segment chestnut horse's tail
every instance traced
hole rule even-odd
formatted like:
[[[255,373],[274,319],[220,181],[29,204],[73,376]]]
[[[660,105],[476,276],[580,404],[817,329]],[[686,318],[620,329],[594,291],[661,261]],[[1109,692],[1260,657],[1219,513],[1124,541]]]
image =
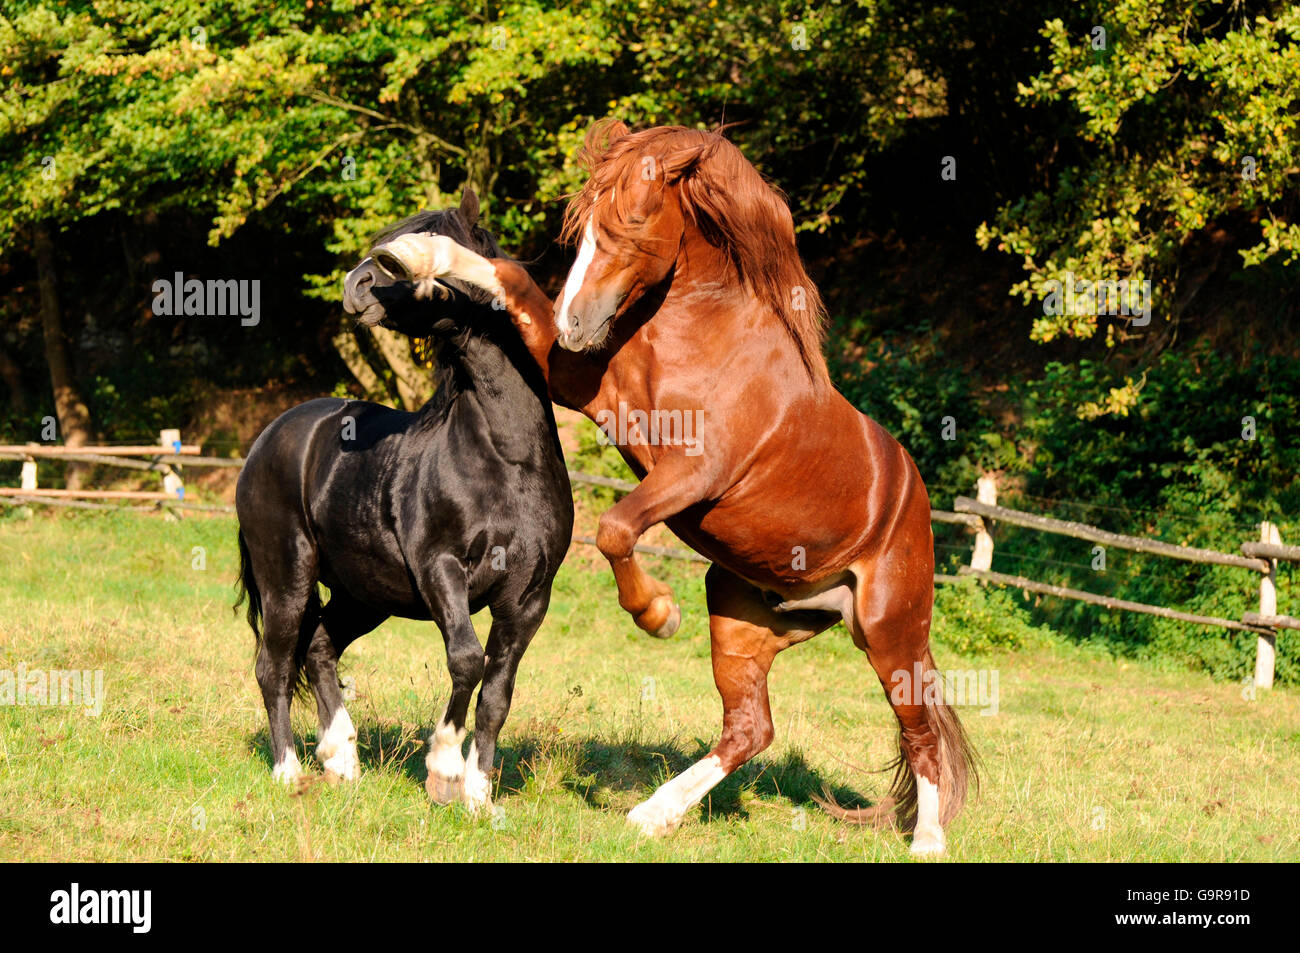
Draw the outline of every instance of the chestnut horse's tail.
[[[969,791],[978,789],[978,759],[955,710],[948,704],[925,704],[927,719],[938,740],[940,767],[939,793],[940,823],[946,827],[960,812]],[[846,822],[884,827],[896,822],[903,831],[912,831],[917,820],[917,787],[915,774],[905,755],[906,748],[900,727],[899,756],[885,769],[894,771],[889,794],[873,807],[848,809],[836,804],[827,791],[825,798],[813,798],[830,815]],[[933,658],[928,648],[922,658],[926,673],[936,669]]]

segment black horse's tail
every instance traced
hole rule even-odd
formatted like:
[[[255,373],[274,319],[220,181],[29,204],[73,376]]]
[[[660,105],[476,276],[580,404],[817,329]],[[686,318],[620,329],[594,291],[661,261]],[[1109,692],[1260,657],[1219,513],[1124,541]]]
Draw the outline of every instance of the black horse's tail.
[[[247,621],[254,634],[257,648],[260,652],[263,634],[262,629],[262,598],[252,568],[251,557],[242,528],[238,533],[238,542],[240,561],[239,577],[236,584],[239,595],[233,607],[236,611],[247,598],[248,604],[246,612]]]

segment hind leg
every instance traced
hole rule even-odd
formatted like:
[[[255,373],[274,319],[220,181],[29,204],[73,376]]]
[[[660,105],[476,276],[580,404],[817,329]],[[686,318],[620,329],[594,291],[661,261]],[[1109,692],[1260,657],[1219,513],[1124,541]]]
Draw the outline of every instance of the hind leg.
[[[290,720],[290,703],[299,672],[296,650],[306,628],[316,626],[315,610],[308,595],[277,595],[264,601],[263,636],[256,663],[256,675],[268,715],[271,751],[274,763],[272,774],[274,780],[289,784],[297,780],[302,771],[295,747]]]
[[[252,574],[262,592],[262,631],[255,668],[256,675],[268,716],[274,781],[293,783],[301,774],[301,764],[296,753],[290,720],[290,704],[301,670],[302,656],[319,622],[320,608],[317,592],[317,559],[309,538],[294,528],[273,527],[277,531],[261,539],[257,531],[265,525],[245,520],[243,527]]]
[[[338,679],[337,664],[344,649],[354,640],[372,630],[386,618],[384,614],[358,603],[341,590],[336,590],[321,613],[321,618],[307,652],[304,667],[316,698],[320,730],[315,754],[327,777],[353,781],[359,775],[359,758],[356,745],[356,730],[346,709]]]
[[[628,821],[649,836],[663,835],[677,828],[684,817],[720,781],[770,745],[774,735],[767,690],[767,676],[775,656],[785,648],[809,638],[833,624],[839,617],[823,612],[777,612],[770,608],[757,588],[714,563],[706,577],[714,677],[723,705],[723,730],[718,742],[709,754],[680,775],[660,786],[651,797],[628,814]]]
[[[919,856],[938,856],[946,850],[944,827],[960,809],[965,796],[971,756],[960,722],[942,697],[943,688],[928,647],[933,595],[931,571],[924,558],[911,558],[902,546],[883,553],[874,562],[856,564],[853,568],[859,580],[855,596],[852,634],[857,647],[864,649],[886,693],[899,725],[900,761],[891,794],[896,801],[902,828],[912,830],[911,854]],[[878,579],[893,580],[891,587],[871,584]]]

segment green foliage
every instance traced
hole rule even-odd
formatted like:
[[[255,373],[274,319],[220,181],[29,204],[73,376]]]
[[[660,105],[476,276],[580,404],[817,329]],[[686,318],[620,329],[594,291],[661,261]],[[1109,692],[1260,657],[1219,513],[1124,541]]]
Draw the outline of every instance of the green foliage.
[[[635,483],[637,478],[614,446],[605,439],[603,433],[593,424],[580,423],[577,428],[579,443],[577,451],[568,455],[569,467],[580,472]],[[589,501],[597,512],[602,512],[624,495],[610,488],[587,484],[574,484],[575,492]]]
[[[935,506],[949,505],[954,495],[969,495],[979,475],[990,470],[1022,471],[1026,465],[1025,450],[1018,445],[1016,433],[999,428],[977,378],[943,353],[939,340],[933,336],[896,344],[880,338],[868,344],[864,355],[835,369],[841,391],[849,401],[883,425],[908,450],[924,476]]]
[[[211,215],[211,241],[223,240],[254,215],[282,216],[286,205],[326,216],[333,224],[332,251],[353,258],[373,232],[418,208],[450,204],[465,183],[480,191],[507,246],[522,250],[554,232],[559,198],[581,183],[571,157],[590,122],[611,112],[634,122],[716,123],[724,117],[766,116],[764,128],[738,134],[760,166],[772,159],[791,169],[826,152],[824,137],[854,118],[849,149],[834,150],[821,176],[797,178],[799,197],[812,221],[824,228],[845,192],[861,183],[864,154],[899,133],[901,119],[936,109],[935,89],[878,33],[874,3],[847,4],[797,20],[801,7],[773,1],[738,8],[689,2],[618,4],[509,3],[486,15],[479,4],[420,0],[295,0],[269,7],[246,0],[106,0],[66,3],[18,0],[0,20],[0,59],[8,91],[0,102],[0,188],[13,199],[0,212],[0,251],[11,245],[23,224],[40,218],[67,221],[114,208],[192,207]],[[794,91],[814,87],[812,99]],[[652,11],[656,28],[643,28]]]
[[[1013,591],[982,585],[971,579],[959,582],[936,585],[932,638],[959,654],[976,654],[998,649],[1031,649],[1045,647],[1053,642],[1055,635],[1047,627],[1033,623],[1029,612]]]
[[[977,241],[1022,259],[1026,277],[1010,289],[1027,303],[1047,297],[1049,282],[1071,275],[1091,280],[1150,279],[1165,320],[1178,316],[1172,299],[1180,249],[1198,231],[1235,213],[1257,217],[1262,225],[1255,244],[1242,252],[1243,263],[1253,265],[1275,256],[1288,263],[1300,255],[1300,231],[1294,222],[1296,181],[1300,173],[1300,45],[1300,8],[1287,3],[1107,1],[1075,4],[1068,19],[1050,18],[1041,29],[1050,47],[1048,66],[1019,86],[1025,106],[1068,105],[1059,134],[1063,148],[1050,185],[1004,204],[991,224],[981,224]],[[1090,338],[1098,328],[1097,315],[1068,311],[1038,318],[1032,336],[1044,342],[1060,336]],[[1107,344],[1125,336],[1109,324]]]

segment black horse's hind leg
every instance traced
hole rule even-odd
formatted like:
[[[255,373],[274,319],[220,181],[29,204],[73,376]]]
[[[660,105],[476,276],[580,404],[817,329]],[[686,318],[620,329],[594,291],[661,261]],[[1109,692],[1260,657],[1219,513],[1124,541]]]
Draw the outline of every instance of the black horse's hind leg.
[[[510,709],[517,669],[523,655],[543,620],[549,601],[549,587],[537,593],[521,608],[511,607],[508,612],[498,615],[495,608],[486,650],[486,667],[475,711],[475,730],[466,761],[463,801],[473,811],[485,810],[491,806],[491,780],[498,736]]]
[[[455,559],[446,557],[437,559],[421,589],[435,621],[443,633],[453,693],[430,739],[430,749],[426,759],[426,790],[435,803],[448,804],[462,796],[465,765],[462,750],[469,704],[474,690],[482,678],[484,669],[484,653],[470,619],[465,571]]]
[[[313,579],[306,591],[263,588],[263,636],[256,663],[256,674],[268,715],[270,734],[270,747],[274,765],[272,775],[275,780],[291,784],[301,773],[301,765],[296,753],[289,713],[291,699],[300,671],[298,649],[300,642],[310,638],[319,621],[319,603]]]
[[[320,727],[316,750],[316,756],[327,776],[353,781],[359,774],[359,760],[356,745],[356,730],[346,709],[337,674],[337,663],[344,649],[354,640],[372,630],[386,618],[385,614],[359,603],[341,590],[335,590],[320,615],[320,620],[307,652],[304,667],[316,698]]]

